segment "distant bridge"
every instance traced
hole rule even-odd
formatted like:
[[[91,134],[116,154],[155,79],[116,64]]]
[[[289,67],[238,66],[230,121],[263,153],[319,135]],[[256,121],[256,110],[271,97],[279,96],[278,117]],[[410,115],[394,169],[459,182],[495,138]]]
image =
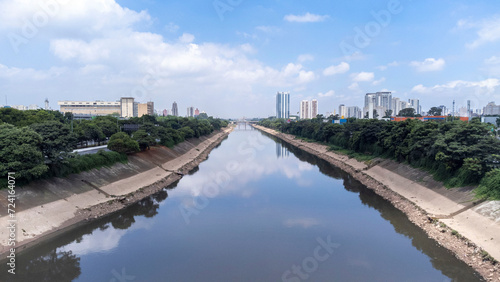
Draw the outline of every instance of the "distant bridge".
[[[235,121],[232,121],[232,124],[236,125],[235,130],[254,130],[254,128],[250,125],[258,123],[258,121],[251,121],[244,119],[246,118],[242,118]]]

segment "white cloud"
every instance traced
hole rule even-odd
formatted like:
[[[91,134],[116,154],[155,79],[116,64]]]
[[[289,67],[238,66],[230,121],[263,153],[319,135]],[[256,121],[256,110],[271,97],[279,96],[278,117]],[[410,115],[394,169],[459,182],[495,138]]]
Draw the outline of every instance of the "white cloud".
[[[257,26],[255,29],[265,33],[276,33],[280,31],[281,30],[277,27],[273,26]]]
[[[493,56],[489,58],[484,61],[485,64],[491,65],[495,65],[500,64],[500,57],[494,56]]]
[[[327,15],[320,15],[312,14],[308,12],[309,13],[307,13],[303,15],[292,15],[292,14],[284,16],[284,20],[290,22],[297,22],[301,23],[310,22],[321,22],[326,20],[329,16]]]
[[[0,78],[4,78],[3,85],[10,90],[9,97],[23,97],[30,100],[46,97],[54,101],[76,97],[84,97],[89,100],[115,100],[122,96],[133,96],[140,102],[153,100],[158,108],[169,107],[174,100],[196,105],[210,114],[217,114],[222,117],[231,117],[234,113],[227,107],[222,107],[213,101],[223,100],[227,103],[236,103],[244,96],[246,102],[261,105],[267,98],[266,94],[272,89],[293,89],[303,87],[316,79],[316,74],[299,64],[291,63],[279,68],[272,67],[249,56],[257,52],[251,44],[234,45],[205,42],[196,42],[193,34],[185,33],[176,40],[166,40],[161,34],[139,31],[137,25],[150,24],[150,15],[146,12],[136,12],[122,7],[112,0],[76,0],[66,7],[60,7],[60,13],[55,15],[44,29],[46,33],[44,39],[50,47],[46,52],[54,57],[62,67],[45,69],[15,68],[0,65]],[[5,21],[0,22],[0,35],[19,29],[17,15],[32,17],[34,3],[18,0],[0,2],[0,14],[5,16]],[[177,27],[173,24],[167,26],[173,29]],[[192,93],[203,93],[196,96]],[[10,15],[16,14],[15,19]]]
[[[9,1],[0,1],[0,30],[11,30],[15,32],[21,32],[28,22],[36,27],[39,32],[47,34],[58,34],[68,36],[85,36],[101,34],[104,30],[130,28],[137,24],[151,21],[149,14],[145,11],[137,12],[121,6],[113,0],[104,0],[100,1],[94,0],[52,1],[19,0],[13,0]],[[52,3],[52,5],[44,5],[48,3]]]
[[[191,43],[193,42],[195,38],[194,35],[188,33],[184,33],[179,37],[179,41],[182,43]]]
[[[372,84],[376,86],[377,85],[381,84],[381,83],[385,82],[386,78],[384,77],[383,77],[380,79],[375,81],[374,80]]]
[[[484,60],[484,66],[480,69],[484,72],[490,77],[500,77],[500,57],[496,56],[493,56],[489,58]]]
[[[409,66],[415,67],[416,70],[420,72],[440,71],[444,68],[445,64],[445,60],[441,58],[439,59],[432,58],[428,58],[423,61],[424,62],[415,61],[411,62]]]
[[[421,84],[414,86],[411,91],[414,92],[424,94],[449,93],[461,93],[459,92],[471,93],[471,89],[477,94],[487,93],[491,94],[495,92],[500,85],[500,80],[492,78],[480,81],[468,81],[458,80],[449,82],[445,84],[437,85],[431,87],[427,87]]]
[[[348,87],[349,90],[356,91],[360,90],[359,88],[359,84],[355,82],[353,83],[349,86]]]
[[[376,68],[382,71],[385,71],[386,70],[390,67],[395,67],[399,66],[399,62],[395,61],[392,62],[386,65],[379,66]]]
[[[337,74],[341,74],[346,72],[349,71],[350,67],[350,65],[349,64],[345,62],[342,62],[338,65],[333,65],[327,68],[323,71],[323,75],[326,76],[331,76]]]
[[[314,60],[314,56],[310,54],[301,54],[303,55],[299,55],[297,61],[298,59],[298,62],[302,63],[308,61],[312,61]]]
[[[318,93],[318,96],[321,98],[326,97],[330,97],[334,95],[335,93],[335,91],[333,90],[331,90],[325,93]]]
[[[179,26],[171,22],[165,26],[165,30],[167,30],[169,32],[174,33],[178,31],[179,30]]]
[[[491,18],[476,22],[473,22],[465,20],[460,20],[457,24],[458,28],[476,29],[477,39],[470,43],[466,44],[467,47],[473,49],[478,47],[487,43],[491,43],[500,40],[500,16],[496,16]]]
[[[362,72],[358,73],[353,73],[351,76],[352,80],[355,82],[368,82],[373,80],[374,78],[374,73],[372,72]]]

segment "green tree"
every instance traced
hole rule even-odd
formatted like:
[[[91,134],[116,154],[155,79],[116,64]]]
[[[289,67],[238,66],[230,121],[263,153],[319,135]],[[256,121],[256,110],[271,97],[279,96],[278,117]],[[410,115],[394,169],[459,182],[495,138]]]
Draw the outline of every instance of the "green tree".
[[[25,123],[26,117],[24,111],[16,110],[18,109],[8,108],[0,108],[0,120],[4,122],[4,123],[8,123],[12,125],[19,126],[22,124],[20,123]]]
[[[182,135],[183,133],[184,138],[187,139],[195,137],[195,132],[191,127],[187,126],[186,126],[184,127],[183,127],[179,130]]]
[[[141,129],[133,133],[133,137],[132,135],[133,140],[137,141],[138,144],[141,151],[142,150],[143,151],[147,149],[150,149],[150,146],[154,146],[156,143],[155,139],[151,136],[144,130]]]
[[[9,172],[14,172],[17,179],[28,181],[39,178],[47,172],[48,168],[45,164],[41,148],[42,144],[42,136],[41,136],[30,128],[26,127],[22,128],[17,128],[9,124],[2,124],[0,127],[0,178],[6,178]]]
[[[431,116],[441,116],[442,114],[442,108],[437,107],[433,107],[429,110],[428,115]]]
[[[110,116],[98,116],[100,117],[96,117],[93,121],[101,130],[106,137],[110,137],[114,134],[118,132],[119,130],[117,122],[117,118]]]
[[[500,127],[500,118],[499,116],[496,120],[496,123],[497,127]]]
[[[64,161],[68,155],[76,146],[76,138],[70,131],[69,126],[62,123],[58,121],[47,121],[43,123],[33,124],[29,127],[42,136],[42,142],[41,147],[43,154],[47,157],[49,164],[53,165],[57,165]]]
[[[393,111],[391,110],[386,110],[385,113],[386,114],[382,117],[385,118],[390,118],[392,115]]]
[[[137,152],[140,150],[138,142],[132,139],[129,135],[124,132],[120,132],[112,135],[107,145],[109,150],[115,151],[119,153],[131,154],[132,153]]]
[[[416,115],[415,109],[413,108],[404,108],[406,109],[402,109],[398,114],[398,116],[407,117],[415,117]]]
[[[379,115],[376,109],[374,109],[373,112],[373,118],[378,118],[379,116]],[[369,112],[366,112],[364,118],[367,119],[369,118]]]
[[[207,119],[208,119],[208,115],[205,113],[201,113],[195,118],[200,119],[204,119],[202,120]]]
[[[99,144],[101,143],[99,142],[104,140],[106,136],[105,135],[99,126],[92,121],[82,121],[79,125],[79,129],[80,139],[87,140],[91,140]]]

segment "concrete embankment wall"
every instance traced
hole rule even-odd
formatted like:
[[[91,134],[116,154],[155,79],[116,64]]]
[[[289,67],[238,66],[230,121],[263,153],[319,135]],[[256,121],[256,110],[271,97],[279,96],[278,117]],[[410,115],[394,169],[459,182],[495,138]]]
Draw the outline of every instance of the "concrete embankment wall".
[[[112,166],[72,175],[65,178],[54,178],[36,181],[24,187],[16,189],[16,242],[17,251],[34,244],[43,238],[87,220],[96,218],[110,213],[125,207],[167,186],[181,178],[182,174],[195,167],[208,156],[211,150],[223,141],[233,128],[227,128],[209,135],[185,141],[171,148],[161,146],[153,147],[149,150],[129,156],[129,162],[125,164],[119,163]],[[7,203],[8,191],[3,189],[0,193],[0,226],[9,226],[9,218],[7,210]],[[8,246],[9,230],[3,227],[0,231],[0,254],[6,253],[10,247]]]

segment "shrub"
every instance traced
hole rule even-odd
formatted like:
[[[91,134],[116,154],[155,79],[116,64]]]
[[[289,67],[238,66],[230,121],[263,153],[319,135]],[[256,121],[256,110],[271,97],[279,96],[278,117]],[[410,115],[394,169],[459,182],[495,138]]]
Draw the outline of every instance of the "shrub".
[[[108,149],[119,153],[123,153],[128,154],[133,153],[139,151],[139,143],[123,132],[119,132],[112,135],[108,144]]]
[[[485,199],[494,200],[500,200],[500,169],[495,169],[485,174],[479,186],[475,191],[476,197]]]

